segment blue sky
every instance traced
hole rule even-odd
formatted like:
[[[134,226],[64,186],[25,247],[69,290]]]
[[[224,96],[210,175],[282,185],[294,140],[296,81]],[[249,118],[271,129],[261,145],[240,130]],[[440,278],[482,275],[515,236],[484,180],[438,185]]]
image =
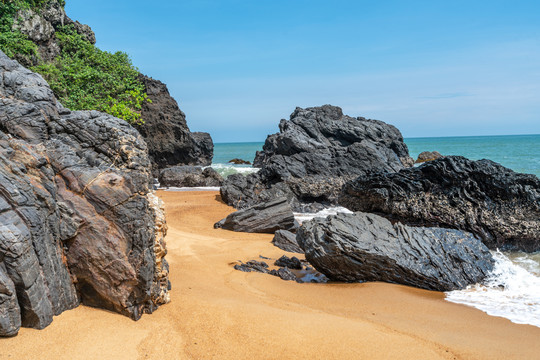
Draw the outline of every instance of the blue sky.
[[[280,119],[287,118],[296,106],[304,107],[331,104],[342,107],[346,114],[383,120],[398,127],[405,137],[522,134],[540,133],[540,1],[378,1],[260,0],[246,1],[224,0],[171,1],[107,0],[67,0],[66,11],[71,18],[90,25],[96,33],[97,45],[104,50],[128,52],[141,72],[165,82],[186,115],[191,131],[209,131],[216,142],[263,141],[268,134],[275,133]]]

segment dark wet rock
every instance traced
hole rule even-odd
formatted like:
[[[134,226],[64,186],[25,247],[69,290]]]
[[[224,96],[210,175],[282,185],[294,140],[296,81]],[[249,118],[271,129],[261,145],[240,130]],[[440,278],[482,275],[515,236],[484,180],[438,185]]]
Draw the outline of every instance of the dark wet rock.
[[[256,205],[250,208],[237,211],[232,213],[214,225],[215,228],[221,228],[238,232],[259,233],[273,233],[278,230],[294,230],[298,227],[291,209],[285,198],[279,198],[273,201]]]
[[[251,163],[252,162],[237,158],[235,158],[231,160],[230,159],[229,163],[240,165],[251,165]]]
[[[209,167],[205,168],[193,166],[176,166],[173,167],[162,169],[159,174],[159,182],[161,186],[166,187],[213,187],[220,186],[224,179],[213,169]]]
[[[265,262],[260,262],[255,260],[251,260],[246,263],[241,262],[240,264],[235,264],[234,269],[245,272],[252,272],[269,273],[268,266],[269,265]]]
[[[141,75],[139,79],[143,82],[147,94],[151,102],[144,102],[141,113],[144,124],[135,126],[147,143],[150,157],[154,165],[155,170],[177,165],[197,165],[206,166],[211,164],[213,153],[213,141],[208,133],[191,133],[187,124],[185,115],[180,109],[176,101],[170,94],[165,84],[160,81]]]
[[[297,237],[299,244],[304,248],[307,260],[319,271],[332,280],[352,282],[380,281],[407,285],[430,290],[447,291],[465,288],[468,285],[481,282],[493,268],[493,259],[489,251],[482,242],[471,234],[452,229],[412,227],[397,223],[392,225],[387,219],[376,215],[358,212],[354,214],[341,214],[322,219],[317,219],[304,223],[299,230]]]
[[[284,255],[275,261],[274,265],[277,266],[282,267],[286,267],[290,269],[295,269],[300,270],[304,267],[303,266],[301,262],[298,258],[294,257],[290,258],[285,255]]]
[[[415,163],[421,163],[429,161],[432,161],[442,157],[442,156],[439,152],[435,151],[430,151],[432,152],[426,151],[424,151],[418,155],[418,157]]]
[[[242,208],[280,196],[286,196],[294,209],[299,211],[304,203],[335,204],[343,184],[359,175],[365,175],[372,172],[394,172],[412,165],[413,161],[409,156],[407,147],[400,132],[396,128],[381,121],[350,117],[343,114],[341,109],[333,105],[303,109],[297,108],[288,120],[281,120],[279,133],[268,136],[262,152],[258,152],[253,165],[262,169],[256,174],[252,174],[243,179],[239,176],[229,177],[222,187],[222,197],[229,205]]]
[[[397,173],[382,174],[360,177],[345,186],[339,203],[353,211],[375,212],[390,219],[396,219],[409,225],[447,227],[473,232],[491,249],[521,250],[531,252],[540,250],[540,180],[534,175],[517,173],[490,160],[473,161],[459,156],[447,156],[424,164],[416,168],[404,169]]]
[[[286,230],[277,230],[272,241],[275,246],[285,251],[304,254],[304,252],[297,243],[296,238],[296,234]]]
[[[124,121],[96,111],[70,111],[57,102],[51,90],[42,77],[27,70],[0,52],[0,334],[11,335],[21,326],[42,329],[52,321],[52,317],[77,306],[79,302],[119,312],[137,320],[144,312],[151,312],[168,300],[168,274],[163,239],[166,229],[161,202],[148,190],[151,179],[146,144],[138,133]]]
[[[293,281],[302,282],[302,281],[298,279],[296,275],[293,273],[287,268],[280,268],[277,270],[272,270],[268,273],[272,275],[279,277],[283,280],[289,281]]]

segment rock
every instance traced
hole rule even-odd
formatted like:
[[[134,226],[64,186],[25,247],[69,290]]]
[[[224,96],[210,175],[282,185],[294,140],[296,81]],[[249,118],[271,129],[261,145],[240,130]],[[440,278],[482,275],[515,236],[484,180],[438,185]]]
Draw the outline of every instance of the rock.
[[[44,3],[42,7],[37,12],[29,8],[25,8],[17,12],[13,26],[13,30],[17,30],[24,34],[38,46],[39,57],[34,57],[31,63],[23,63],[27,66],[36,65],[41,61],[47,62],[56,58],[60,53],[60,46],[55,35],[56,31],[61,27],[67,25],[72,25],[76,32],[92,44],[96,43],[95,35],[89,26],[80,23],[71,19],[67,16],[63,6],[59,0],[51,0]],[[20,60],[27,61],[21,58]]]
[[[144,124],[135,125],[147,143],[154,174],[157,178],[158,170],[169,166],[182,165],[210,165],[213,157],[213,143],[209,133],[191,133],[185,119],[185,115],[179,108],[177,103],[170,95],[166,85],[159,81],[141,74],[139,80],[144,84],[146,93],[151,102],[143,102],[141,113]],[[35,55],[30,61],[22,56],[16,59],[22,62],[26,66],[32,66],[53,61],[61,54],[60,43],[55,34],[63,26],[70,25],[86,40],[92,44],[96,43],[95,34],[89,26],[72,20],[67,16],[62,2],[58,0],[45,1],[38,11],[26,8],[18,12],[13,26],[14,30],[19,30],[38,46],[39,57]]]
[[[215,228],[221,228],[238,232],[259,233],[273,233],[278,230],[295,230],[298,225],[295,221],[293,213],[285,198],[279,198],[273,201],[256,205],[247,209],[237,211],[231,214],[224,219],[214,225]]]
[[[297,278],[295,274],[291,272],[288,268],[280,268],[277,270],[273,270],[269,271],[269,274],[272,275],[279,277],[283,280],[290,281],[304,282]]]
[[[379,281],[401,284],[430,290],[445,291],[460,289],[482,281],[492,269],[494,261],[489,251],[482,242],[471,234],[457,230],[437,228],[411,227],[397,223],[392,225],[388,220],[377,215],[358,212],[354,214],[342,214],[331,216],[325,219],[314,219],[303,224],[297,235],[298,242],[305,251],[306,259],[319,271],[332,280],[352,282]]]
[[[115,311],[137,319],[145,312],[151,312],[168,299],[168,279],[166,270],[163,215],[151,200],[151,177],[146,145],[141,136],[124,121],[96,111],[70,111],[57,102],[51,90],[42,77],[29,71],[0,52],[0,335],[14,335],[20,326],[42,329],[49,324],[54,316],[83,303]]]
[[[345,116],[339,107],[324,105],[326,106],[303,109],[297,108],[290,117],[290,121],[282,120],[279,126],[281,132],[267,137],[262,152],[257,153],[253,166],[262,168],[259,172],[242,179],[238,176],[227,178],[222,187],[221,194],[224,202],[240,209],[281,196],[287,197],[294,210],[302,210],[303,204],[317,203],[327,205],[336,204],[342,186],[348,181],[360,175],[365,175],[372,172],[394,172],[412,165],[413,160],[409,157],[407,147],[400,132],[396,128],[381,121]]]
[[[231,160],[230,159],[229,163],[240,165],[251,165],[251,162],[243,160],[238,158],[235,158]]]
[[[442,156],[439,152],[435,151],[430,152],[428,151],[424,151],[418,155],[418,157],[415,163],[421,163],[429,161],[432,161],[442,157]]]
[[[298,258],[294,257],[290,258],[285,255],[284,255],[275,261],[274,265],[282,267],[286,267],[290,269],[294,269],[301,270],[302,268],[302,264],[300,260]]]
[[[478,236],[491,249],[521,250],[531,252],[540,250],[540,180],[534,175],[516,173],[490,160],[473,161],[457,156],[447,156],[424,164],[416,168],[404,169],[397,173],[382,174],[360,177],[346,185],[340,198],[340,204],[354,211],[374,212],[389,218],[413,225],[447,227],[468,231]]]
[[[206,168],[191,166],[176,166],[160,170],[159,176],[159,182],[161,186],[168,187],[213,187],[220,186],[224,180],[213,168]]]
[[[283,230],[277,230],[272,241],[275,246],[285,251],[290,252],[299,253],[303,254],[304,252],[297,243],[296,239],[296,235],[289,231]]]
[[[265,262],[260,262],[255,260],[251,260],[246,263],[236,264],[234,267],[234,269],[245,272],[252,272],[269,273],[268,266],[269,265]]]
[[[135,126],[144,138],[148,145],[150,158],[154,164],[154,170],[165,168],[169,166],[182,165],[198,165],[207,166],[211,164],[213,153],[213,141],[208,133],[191,133],[188,127],[185,114],[180,110],[176,101],[170,95],[166,85],[142,74],[139,78],[145,86],[145,90],[151,102],[144,102],[141,113],[144,124]]]
[[[13,282],[7,274],[5,266],[3,262],[0,262],[0,337],[13,336],[17,334],[21,325],[20,307],[17,300],[17,296],[15,286]]]

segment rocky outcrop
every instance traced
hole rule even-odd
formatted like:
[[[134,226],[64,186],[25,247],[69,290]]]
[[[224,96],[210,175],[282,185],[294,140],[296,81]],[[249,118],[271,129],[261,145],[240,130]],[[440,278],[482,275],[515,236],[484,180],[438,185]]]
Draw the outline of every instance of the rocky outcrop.
[[[298,226],[294,218],[293,212],[287,202],[286,198],[279,198],[270,202],[258,204],[252,207],[232,213],[214,225],[215,228],[221,228],[238,232],[259,233],[273,233],[278,230],[295,230]]]
[[[289,231],[283,230],[277,230],[272,241],[273,245],[285,251],[290,252],[299,253],[303,253],[305,252],[301,249],[296,240],[296,234]]]
[[[397,223],[392,225],[387,219],[373,214],[356,213],[331,216],[325,219],[315,219],[304,223],[297,233],[298,242],[305,251],[306,259],[318,270],[332,280],[352,282],[380,281],[407,285],[430,290],[445,291],[462,289],[469,285],[482,281],[493,267],[493,259],[488,249],[472,234],[451,229],[435,228],[411,227]]]
[[[187,124],[185,114],[180,110],[176,101],[170,95],[166,85],[159,81],[141,74],[139,78],[143,84],[151,102],[144,102],[141,111],[143,123],[136,126],[148,145],[148,150],[154,171],[154,174],[157,178],[158,169],[176,165],[210,165],[213,157],[213,143],[209,133],[191,133]],[[20,31],[38,46],[39,57],[35,57],[29,64],[25,57],[16,58],[26,66],[36,65],[42,62],[49,62],[57,58],[61,52],[60,44],[55,34],[62,26],[72,25],[76,32],[92,44],[96,43],[95,35],[89,26],[72,20],[67,16],[64,8],[59,0],[51,0],[43,4],[39,11],[28,8],[20,10],[16,15],[13,28]]]
[[[334,106],[325,106],[305,109],[297,108],[291,116],[289,121],[283,120],[279,124],[280,132],[267,138],[262,152],[258,152],[253,165],[262,169],[256,174],[251,174],[245,180],[239,176],[229,177],[222,187],[222,198],[230,205],[241,208],[279,196],[286,196],[295,210],[302,210],[305,203],[335,204],[343,184],[357,176],[377,172],[394,172],[412,165],[412,160],[409,155],[401,134],[396,128],[381,121],[350,117],[343,114],[341,109]]]
[[[209,133],[191,133],[188,127],[185,114],[181,111],[175,99],[170,96],[167,86],[160,81],[141,75],[140,79],[145,86],[145,90],[151,102],[144,102],[141,113],[144,124],[136,125],[137,130],[141,133],[148,145],[149,154],[154,166],[155,171],[169,166],[182,165],[199,165],[206,166],[211,164],[213,153],[213,143]]]
[[[471,161],[463,157],[447,156],[424,164],[416,168],[404,169],[397,173],[379,174],[360,177],[346,185],[340,198],[340,204],[352,210],[378,213],[390,219],[413,225],[446,227],[468,231],[474,233],[490,248],[512,249],[532,252],[540,250],[540,181],[536,176],[517,173],[490,160]]]
[[[71,19],[67,16],[63,6],[56,0],[47,1],[39,13],[30,8],[26,8],[19,11],[16,15],[17,21],[14,22],[13,29],[19,31],[24,34],[32,41],[38,45],[38,51],[41,61],[50,61],[56,58],[60,53],[60,47],[58,41],[54,35],[59,27],[67,25],[72,25],[76,32],[83,36],[83,38],[95,45],[96,41],[95,35],[89,26],[80,23]],[[37,64],[39,58],[35,58],[33,63],[25,63],[26,66]],[[16,60],[26,60],[23,58]]]
[[[421,163],[429,161],[432,161],[442,157],[442,156],[439,152],[435,151],[424,151],[419,154],[417,159],[415,162],[415,164]]]
[[[215,170],[209,167],[204,169],[202,167],[188,166],[176,166],[161,170],[159,174],[159,181],[161,186],[166,187],[214,187],[221,186],[223,179]]]
[[[96,111],[70,111],[57,102],[51,90],[41,76],[34,74],[0,52],[0,335],[15,335],[20,326],[42,329],[51,322],[53,316],[77,306],[79,302],[115,311],[137,319],[145,312],[149,313],[168,300],[168,279],[164,240],[165,228],[163,215],[152,200],[149,188],[151,177],[146,145],[140,135],[124,121]]]

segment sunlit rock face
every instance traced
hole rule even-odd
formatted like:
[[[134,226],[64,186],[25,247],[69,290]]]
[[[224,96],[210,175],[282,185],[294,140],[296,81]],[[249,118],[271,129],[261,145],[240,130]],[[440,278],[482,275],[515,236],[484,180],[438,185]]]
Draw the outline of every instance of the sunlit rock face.
[[[57,102],[47,83],[38,75],[26,69],[0,52],[0,336],[15,336],[20,326],[42,329],[52,322],[52,316],[83,303],[119,312],[137,320],[145,312],[152,312],[161,304],[167,302],[169,285],[164,238],[166,231],[162,208],[150,193],[151,173],[146,144],[138,132],[122,120],[94,111],[70,111]]]

